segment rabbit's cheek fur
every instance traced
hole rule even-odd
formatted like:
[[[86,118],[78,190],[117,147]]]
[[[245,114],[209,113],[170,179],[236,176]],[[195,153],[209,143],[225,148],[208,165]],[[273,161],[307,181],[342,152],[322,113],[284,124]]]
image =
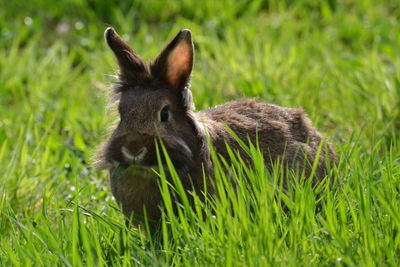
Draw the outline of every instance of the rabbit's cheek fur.
[[[190,167],[192,164],[193,159],[193,155],[189,146],[184,140],[184,139],[178,136],[170,136],[164,139],[163,139],[169,156],[172,160],[175,166],[179,167],[178,168],[187,170],[189,165]]]

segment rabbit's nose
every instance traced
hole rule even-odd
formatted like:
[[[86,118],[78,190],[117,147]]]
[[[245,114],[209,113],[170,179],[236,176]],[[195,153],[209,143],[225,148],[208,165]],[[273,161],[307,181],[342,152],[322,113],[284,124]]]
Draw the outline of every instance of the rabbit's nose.
[[[145,147],[143,147],[138,150],[134,153],[131,152],[127,147],[123,146],[122,145],[121,152],[127,161],[133,163],[140,163],[144,158],[147,153],[147,148]]]

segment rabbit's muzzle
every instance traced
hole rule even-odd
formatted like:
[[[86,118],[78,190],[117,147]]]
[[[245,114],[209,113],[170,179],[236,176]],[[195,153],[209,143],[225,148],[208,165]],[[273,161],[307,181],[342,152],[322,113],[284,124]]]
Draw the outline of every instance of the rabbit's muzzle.
[[[135,153],[130,152],[129,148],[125,147],[127,146],[122,146],[121,151],[126,161],[130,162],[133,164],[139,164],[142,162],[146,155],[148,150],[146,149],[148,148],[144,147],[141,148]]]
[[[147,166],[155,164],[155,156],[154,139],[152,136],[139,134],[129,135],[125,134],[113,138],[110,140],[107,153],[107,161],[111,166],[120,165],[147,165]]]

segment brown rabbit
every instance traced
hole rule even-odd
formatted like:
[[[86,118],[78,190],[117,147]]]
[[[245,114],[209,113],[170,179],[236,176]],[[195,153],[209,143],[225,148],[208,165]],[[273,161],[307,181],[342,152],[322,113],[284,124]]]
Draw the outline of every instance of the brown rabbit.
[[[152,63],[146,64],[120,37],[112,27],[105,30],[105,38],[108,45],[114,53],[120,67],[119,82],[114,89],[119,99],[118,108],[120,119],[110,138],[101,146],[98,164],[102,167],[110,170],[112,191],[117,201],[122,207],[125,214],[142,216],[145,208],[149,219],[157,220],[161,217],[159,207],[162,203],[157,181],[145,166],[157,166],[155,139],[160,138],[167,149],[168,153],[180,175],[185,189],[199,191],[203,190],[203,169],[208,177],[212,177],[212,165],[206,135],[208,135],[217,152],[227,158],[226,143],[235,150],[239,151],[244,159],[250,160],[229,132],[228,127],[242,140],[249,138],[254,144],[258,135],[260,148],[263,152],[267,168],[271,169],[271,163],[280,158],[292,170],[304,170],[308,175],[314,160],[318,161],[316,176],[321,180],[327,173],[327,166],[325,157],[328,153],[330,163],[334,163],[335,155],[331,145],[324,146],[318,159],[315,159],[318,148],[323,140],[322,136],[312,125],[302,108],[286,108],[260,102],[254,99],[244,99],[231,102],[209,109],[195,112],[189,83],[193,65],[194,50],[190,30],[181,30]],[[134,172],[120,172],[120,166],[139,166]]]

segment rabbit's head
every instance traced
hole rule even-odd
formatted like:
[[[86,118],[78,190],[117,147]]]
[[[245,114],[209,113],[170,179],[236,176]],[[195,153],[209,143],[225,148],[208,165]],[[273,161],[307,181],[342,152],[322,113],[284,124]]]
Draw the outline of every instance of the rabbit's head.
[[[119,66],[119,81],[114,88],[117,96],[120,119],[110,138],[104,145],[100,156],[103,167],[108,168],[119,164],[128,165],[139,165],[152,166],[157,164],[155,144],[156,140],[161,139],[176,167],[184,167],[188,168],[196,162],[202,146],[200,137],[201,133],[192,113],[194,106],[191,93],[189,89],[189,82],[193,64],[194,50],[190,30],[181,30],[161,52],[154,61],[148,64],[144,62],[116,32],[113,28],[108,28],[105,32],[105,38],[108,45],[114,53]]]

